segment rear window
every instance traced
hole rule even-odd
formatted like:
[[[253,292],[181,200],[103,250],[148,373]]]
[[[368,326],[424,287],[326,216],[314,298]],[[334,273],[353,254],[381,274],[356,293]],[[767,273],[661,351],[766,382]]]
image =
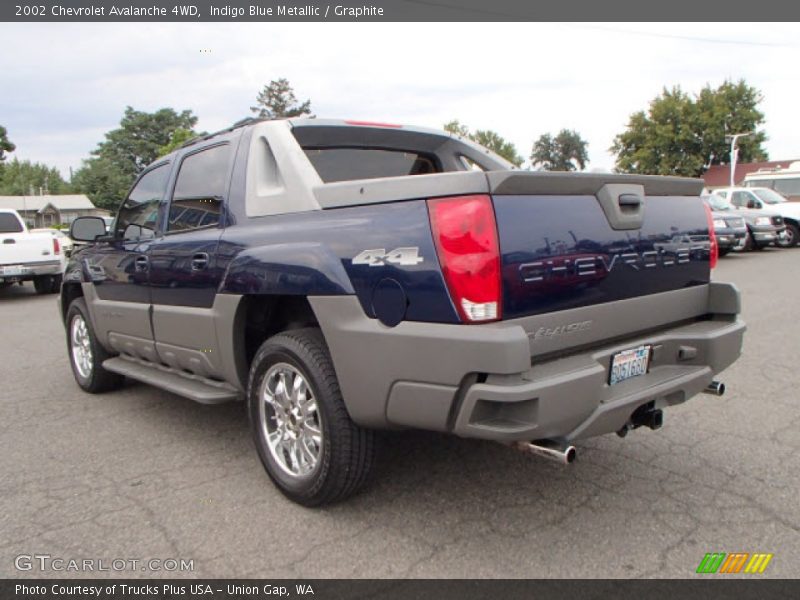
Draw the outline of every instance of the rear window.
[[[0,233],[19,233],[23,231],[22,225],[15,215],[10,213],[0,213]]]
[[[306,154],[322,180],[326,183],[343,181],[438,173],[443,172],[435,156],[417,152],[371,148],[333,148],[304,148]]]

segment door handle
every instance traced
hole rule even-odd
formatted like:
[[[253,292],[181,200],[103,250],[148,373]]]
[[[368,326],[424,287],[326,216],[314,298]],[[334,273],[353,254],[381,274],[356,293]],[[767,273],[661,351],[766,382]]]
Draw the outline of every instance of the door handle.
[[[640,196],[635,194],[622,193],[618,198],[618,203],[620,207],[625,207],[638,208],[642,204],[642,200]]]
[[[209,259],[209,255],[204,252],[199,252],[201,253],[194,254],[191,261],[191,267],[193,271],[197,271],[206,269],[208,265]]]
[[[617,230],[632,230],[641,228],[643,221],[645,205],[644,185],[637,184],[606,183],[597,191],[595,195],[612,229]]]
[[[147,272],[149,268],[149,260],[147,256],[141,255],[135,258],[135,270],[138,272]]]

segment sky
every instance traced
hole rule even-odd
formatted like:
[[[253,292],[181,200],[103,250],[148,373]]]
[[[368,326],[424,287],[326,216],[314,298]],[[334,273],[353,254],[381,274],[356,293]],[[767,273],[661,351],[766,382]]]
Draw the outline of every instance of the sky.
[[[706,85],[743,78],[762,92],[768,139],[766,147],[772,159],[800,159],[800,124],[797,107],[800,96],[800,24],[476,23],[112,23],[0,23],[0,121],[17,147],[12,156],[56,166],[66,177],[117,124],[127,104],[145,112],[165,107],[194,110],[200,130],[215,131],[249,115],[257,93],[272,79],[287,77],[301,101],[309,98],[316,116],[402,123],[439,128],[453,118],[475,129],[492,129],[515,144],[520,154],[528,157],[534,140],[544,133],[574,128],[589,142],[590,171],[612,169],[615,159],[608,149],[633,112],[645,109],[664,87],[677,85],[694,94]]]

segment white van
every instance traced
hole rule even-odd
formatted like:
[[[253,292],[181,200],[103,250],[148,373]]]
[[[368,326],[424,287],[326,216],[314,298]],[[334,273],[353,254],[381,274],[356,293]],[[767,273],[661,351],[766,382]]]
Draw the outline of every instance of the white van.
[[[796,202],[800,202],[800,161],[794,161],[787,168],[783,169],[779,168],[775,169],[763,169],[746,175],[744,180],[743,185],[747,187],[766,187],[774,190],[786,197],[789,201]]]

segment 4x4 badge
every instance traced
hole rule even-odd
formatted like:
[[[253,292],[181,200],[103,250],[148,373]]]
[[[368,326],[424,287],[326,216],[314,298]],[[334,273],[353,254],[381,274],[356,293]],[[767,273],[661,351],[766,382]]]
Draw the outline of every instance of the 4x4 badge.
[[[359,265],[365,264],[371,267],[383,266],[388,264],[403,265],[415,265],[423,262],[424,258],[419,255],[419,247],[401,247],[388,252],[382,248],[378,249],[364,250],[352,259],[352,264]]]

